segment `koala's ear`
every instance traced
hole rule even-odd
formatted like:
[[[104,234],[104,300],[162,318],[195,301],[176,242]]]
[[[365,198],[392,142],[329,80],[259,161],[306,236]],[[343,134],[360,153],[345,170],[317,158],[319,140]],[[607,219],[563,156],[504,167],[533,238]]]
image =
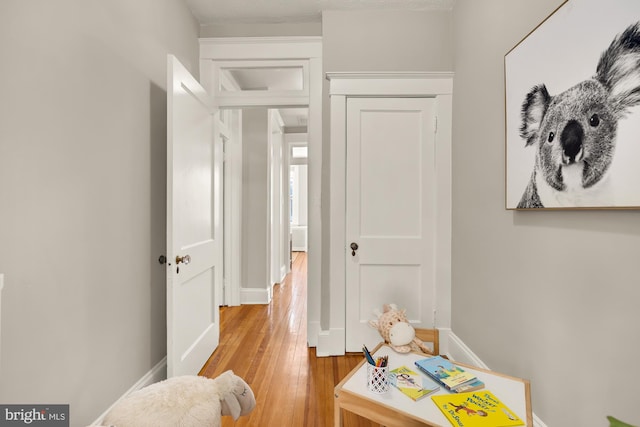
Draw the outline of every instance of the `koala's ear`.
[[[621,114],[628,108],[640,104],[640,22],[630,26],[613,40],[610,46],[602,54],[597,67],[595,78],[609,90],[609,99],[616,111]]]
[[[520,135],[526,142],[525,146],[529,146],[536,142],[540,127],[549,105],[551,98],[544,83],[536,86],[528,93],[522,106],[522,124],[520,128]]]

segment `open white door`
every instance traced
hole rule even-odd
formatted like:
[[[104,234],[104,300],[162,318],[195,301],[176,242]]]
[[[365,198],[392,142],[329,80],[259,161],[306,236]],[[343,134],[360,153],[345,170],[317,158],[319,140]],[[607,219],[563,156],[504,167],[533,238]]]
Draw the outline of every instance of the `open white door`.
[[[214,140],[214,118],[215,110],[212,99],[187,70],[174,56],[168,55],[167,112],[167,237],[167,361],[168,377],[198,373],[219,343],[219,313],[215,290],[216,283],[222,280],[222,238],[220,224],[221,147]]]

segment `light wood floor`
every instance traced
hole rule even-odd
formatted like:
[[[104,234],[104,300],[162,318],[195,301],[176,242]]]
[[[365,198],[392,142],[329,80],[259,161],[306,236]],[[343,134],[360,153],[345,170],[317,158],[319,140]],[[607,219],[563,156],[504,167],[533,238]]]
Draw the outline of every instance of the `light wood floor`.
[[[307,348],[306,289],[307,261],[306,253],[294,252],[292,271],[281,284],[275,286],[272,302],[268,305],[250,305],[235,307],[222,307],[220,313],[221,323],[220,344],[201,371],[201,375],[213,378],[225,371],[231,369],[248,383],[256,395],[257,405],[253,412],[235,422],[231,417],[223,417],[223,426],[286,427],[333,426],[333,388],[362,358],[362,354],[350,354],[338,357],[316,357],[315,348]],[[345,427],[365,427],[374,426],[370,422],[350,414],[345,415]]]

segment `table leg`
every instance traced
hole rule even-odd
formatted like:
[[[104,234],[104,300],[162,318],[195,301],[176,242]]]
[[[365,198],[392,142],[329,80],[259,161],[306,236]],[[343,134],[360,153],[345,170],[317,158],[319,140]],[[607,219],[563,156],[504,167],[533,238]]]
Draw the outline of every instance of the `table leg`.
[[[336,397],[334,400],[334,427],[343,427],[343,422],[342,411],[339,402],[339,400],[336,395]]]

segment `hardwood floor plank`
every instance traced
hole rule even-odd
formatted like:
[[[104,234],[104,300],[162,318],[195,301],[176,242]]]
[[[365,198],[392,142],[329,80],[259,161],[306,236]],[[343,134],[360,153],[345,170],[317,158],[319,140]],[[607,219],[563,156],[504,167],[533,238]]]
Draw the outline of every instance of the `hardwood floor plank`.
[[[307,342],[306,295],[307,254],[302,252],[294,252],[292,270],[282,283],[274,286],[272,302],[267,305],[246,305],[235,307],[220,307],[220,344],[201,371],[201,375],[213,378],[228,370],[232,370],[250,385],[256,396],[257,405],[253,412],[235,422],[229,417],[223,417],[222,427],[258,426],[325,427],[332,426],[334,417],[333,388],[362,358],[361,353],[335,357],[316,357],[315,348],[309,348]],[[351,414],[345,414],[345,427],[373,427],[373,423]]]

